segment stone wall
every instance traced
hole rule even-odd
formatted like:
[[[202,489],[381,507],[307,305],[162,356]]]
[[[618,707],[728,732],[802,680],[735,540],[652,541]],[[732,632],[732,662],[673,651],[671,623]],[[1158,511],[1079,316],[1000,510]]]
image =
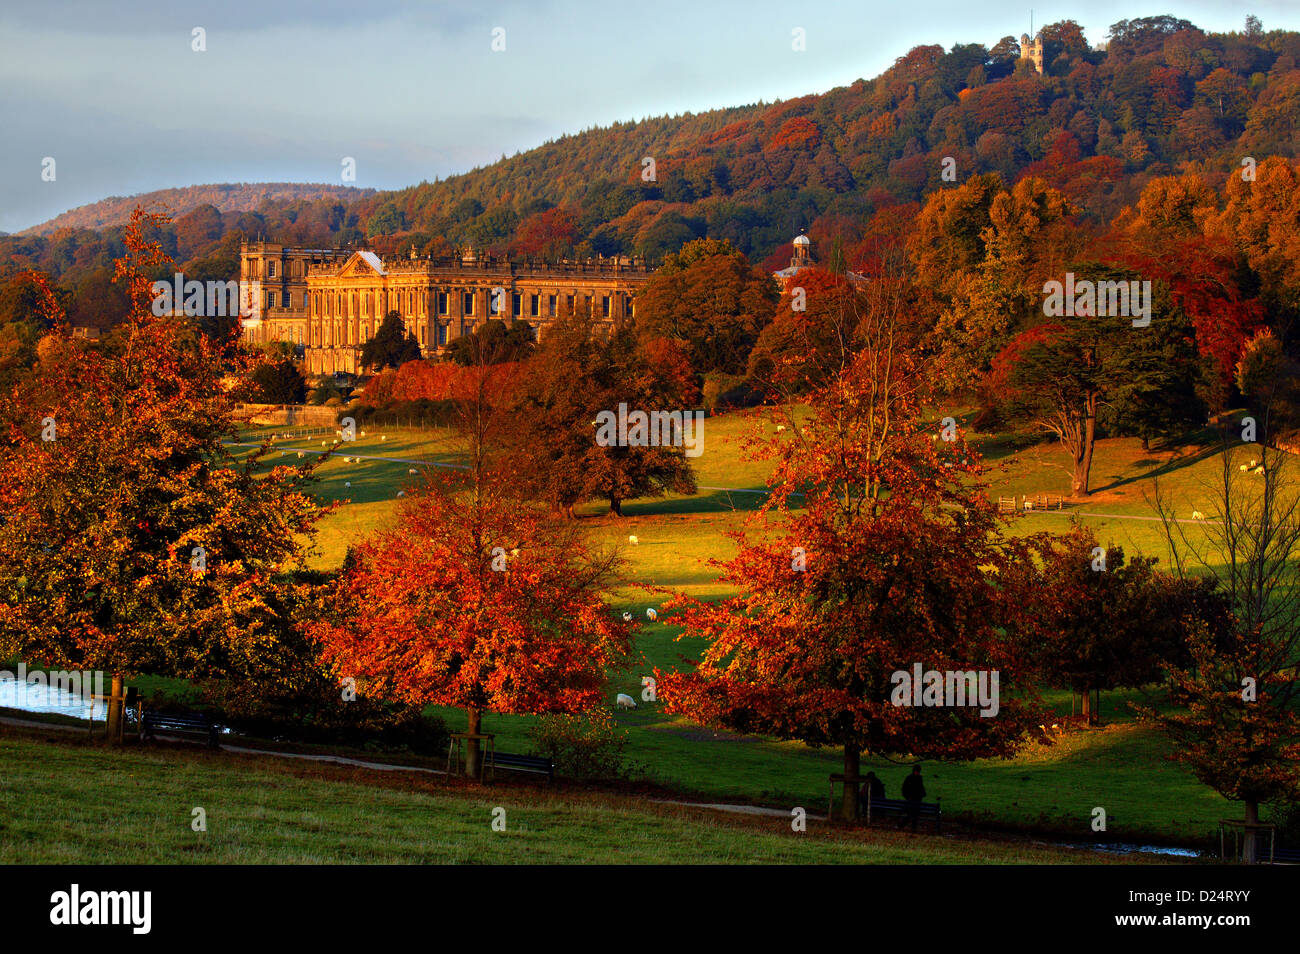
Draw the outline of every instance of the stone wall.
[[[262,426],[312,426],[335,425],[339,408],[313,405],[291,405],[245,404],[238,407],[237,414],[241,418],[251,413],[250,424]]]

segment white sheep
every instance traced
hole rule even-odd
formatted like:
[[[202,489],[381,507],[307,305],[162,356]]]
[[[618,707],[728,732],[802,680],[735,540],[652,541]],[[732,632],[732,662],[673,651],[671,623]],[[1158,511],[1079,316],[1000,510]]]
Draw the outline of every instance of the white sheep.
[[[1205,518],[1204,514],[1198,510],[1192,510],[1192,520],[1204,520]]]
[[[404,497],[404,491],[399,491],[396,497]]]
[[[409,469],[408,470],[408,475],[413,475],[417,474],[417,470],[415,468],[411,468]]]
[[[301,459],[305,457],[305,453],[301,451],[300,451],[298,452],[297,453],[297,457]]]
[[[1262,464],[1253,470],[1253,473],[1258,474],[1265,474],[1265,468]]]
[[[1249,470],[1250,466],[1246,464],[1239,465],[1239,469],[1241,472],[1245,472]]]
[[[618,693],[616,699],[616,705],[621,709],[635,709],[637,706],[634,700],[630,695],[623,693]]]
[[[351,487],[351,483],[349,482],[345,482],[345,486],[346,488],[350,488]]]
[[[628,540],[629,544],[633,545],[637,545],[639,541],[637,535],[629,535]]]
[[[653,608],[648,608],[646,611],[646,616],[652,621],[657,620],[657,611]]]
[[[381,435],[380,438],[381,442],[384,441],[386,441],[386,435]]]
[[[1249,463],[1249,468],[1255,468],[1260,462],[1256,459],[1251,459]]]
[[[625,611],[622,615],[624,622],[631,622],[633,618],[632,613]]]

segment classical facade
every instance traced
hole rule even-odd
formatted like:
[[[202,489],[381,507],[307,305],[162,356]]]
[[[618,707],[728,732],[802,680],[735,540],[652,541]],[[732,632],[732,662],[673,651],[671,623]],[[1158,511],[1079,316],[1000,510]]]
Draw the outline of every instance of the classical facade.
[[[653,272],[642,261],[624,257],[552,264],[514,262],[468,251],[450,258],[383,259],[369,251],[304,249],[248,242],[241,247],[241,278],[250,285],[254,302],[252,320],[245,323],[245,336],[252,344],[286,340],[299,348],[309,373],[357,372],[361,347],[375,334],[387,313],[396,310],[427,358],[487,320],[524,321],[540,336],[555,317],[567,310],[585,311],[599,320],[613,322],[634,316],[633,296]]]

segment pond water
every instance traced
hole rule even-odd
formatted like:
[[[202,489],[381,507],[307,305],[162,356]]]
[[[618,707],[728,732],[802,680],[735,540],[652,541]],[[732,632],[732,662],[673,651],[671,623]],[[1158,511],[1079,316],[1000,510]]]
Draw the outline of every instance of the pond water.
[[[1204,855],[1200,850],[1178,847],[1134,844],[1130,843],[1080,843],[1051,841],[1040,843],[1063,847],[1118,854],[1141,853],[1177,857],[1195,858]]]
[[[53,684],[40,673],[29,674],[20,665],[17,679],[12,671],[0,673],[0,706],[29,712],[61,714],[86,719],[93,710],[95,720],[106,720],[107,704],[101,700],[92,702],[88,697],[91,693],[103,694],[106,690],[102,684],[97,685],[89,673],[56,674]]]

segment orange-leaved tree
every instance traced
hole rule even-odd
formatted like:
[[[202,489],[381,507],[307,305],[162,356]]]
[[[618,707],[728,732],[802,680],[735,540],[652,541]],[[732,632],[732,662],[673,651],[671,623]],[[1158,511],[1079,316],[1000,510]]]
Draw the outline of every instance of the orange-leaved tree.
[[[738,554],[721,566],[723,580],[739,594],[719,603],[679,597],[669,605],[685,636],[708,640],[701,660],[693,670],[657,675],[666,707],[703,723],[842,748],[844,760],[843,818],[856,818],[858,769],[862,752],[957,759],[1011,754],[1022,733],[1028,708],[1023,700],[1006,698],[1021,668],[1015,635],[1018,601],[998,573],[1018,552],[1001,539],[999,520],[978,482],[979,460],[957,433],[954,420],[936,424],[922,416],[929,375],[909,343],[916,337],[897,276],[883,275],[866,290],[823,285],[817,293],[844,295],[845,305],[821,303],[817,310],[846,319],[826,340],[828,348],[844,347],[843,356],[822,354],[822,367],[845,366],[811,391],[809,414],[787,407],[774,412],[782,427],[769,444],[778,464],[769,482],[771,497],[751,519],[750,534],[737,534]],[[902,688],[920,664],[924,672],[982,675],[985,705],[962,674],[963,700],[915,696]]]
[[[307,492],[312,465],[266,468],[267,445],[238,462],[226,444],[235,432],[229,365],[221,354],[226,342],[213,342],[181,317],[152,315],[149,270],[168,261],[145,232],[165,219],[137,211],[123,237],[128,252],[116,269],[133,303],[127,323],[98,345],[70,338],[61,319],[38,347],[39,362],[21,378],[0,409],[0,652],[60,668],[104,670],[111,674],[110,739],[121,729],[123,677],[141,673],[197,678],[255,670],[286,629],[293,586],[282,575],[309,550],[308,534],[325,508]]]
[[[625,663],[631,648],[629,626],[615,617],[600,595],[616,579],[617,556],[594,549],[576,528],[503,492],[502,478],[485,471],[473,477],[434,479],[405,499],[396,526],[356,547],[327,599],[321,619],[309,628],[340,678],[352,677],[365,695],[394,701],[462,707],[466,712],[468,729],[466,774],[479,776],[479,739],[482,713],[579,713],[600,703],[608,671]]]

